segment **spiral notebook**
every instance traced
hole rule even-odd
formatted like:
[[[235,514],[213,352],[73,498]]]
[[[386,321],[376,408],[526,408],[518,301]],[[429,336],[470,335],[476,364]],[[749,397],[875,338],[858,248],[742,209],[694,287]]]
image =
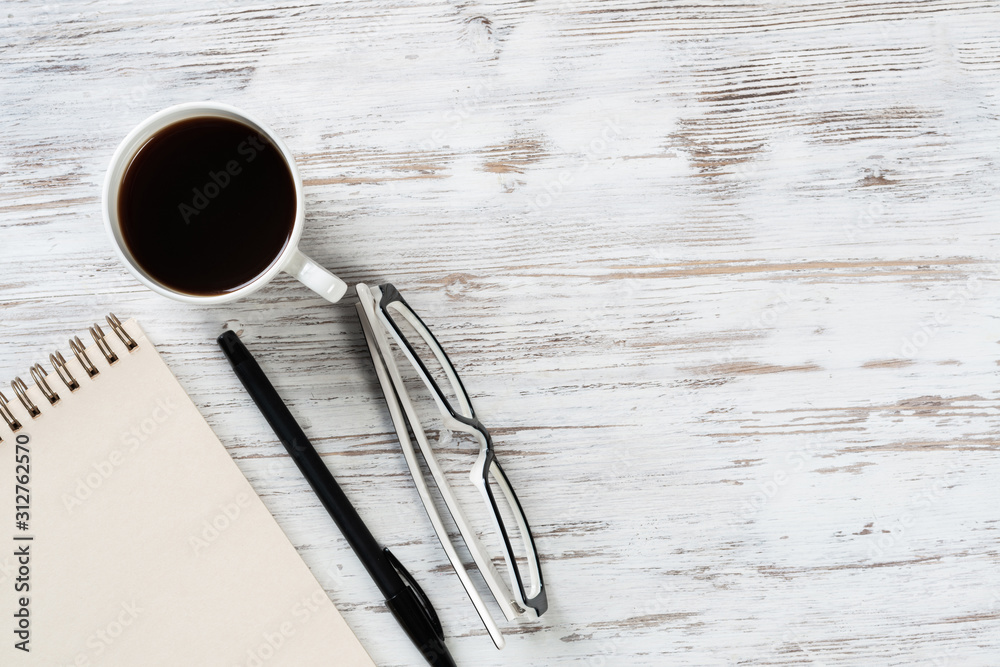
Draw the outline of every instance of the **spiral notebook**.
[[[94,343],[85,348],[78,336],[71,341],[71,354],[53,353],[48,368],[38,363],[30,369],[30,383],[17,378],[0,402],[0,666],[35,665],[50,667],[252,667],[373,666],[373,662],[138,325],[108,316],[109,330],[91,327]]]

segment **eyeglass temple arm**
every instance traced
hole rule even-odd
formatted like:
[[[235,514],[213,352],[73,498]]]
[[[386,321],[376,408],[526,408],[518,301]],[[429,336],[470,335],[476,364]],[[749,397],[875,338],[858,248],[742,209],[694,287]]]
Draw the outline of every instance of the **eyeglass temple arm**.
[[[447,533],[413,453],[413,448],[408,433],[408,423],[394,386],[389,377],[389,371],[375,340],[372,325],[362,304],[356,305],[366,339],[368,350],[377,374],[389,412],[413,480],[432,526],[455,571],[482,621],[497,648],[502,649],[505,645],[505,641],[500,630],[471,580]],[[501,609],[508,620],[512,620],[501,603]],[[475,554],[475,550],[470,547],[470,552]],[[488,565],[492,567],[492,562],[487,560]]]

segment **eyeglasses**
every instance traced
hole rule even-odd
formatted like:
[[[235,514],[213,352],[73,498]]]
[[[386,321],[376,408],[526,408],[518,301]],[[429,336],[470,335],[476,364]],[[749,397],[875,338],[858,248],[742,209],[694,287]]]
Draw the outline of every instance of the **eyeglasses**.
[[[374,289],[360,283],[356,288],[361,301],[357,307],[371,357],[409,468],[424,506],[440,541],[479,615],[498,648],[504,647],[502,635],[473,583],[437,508],[428,481],[439,494],[459,532],[459,538],[466,548],[507,620],[512,620],[529,608],[538,616],[547,610],[547,600],[537,552],[528,522],[514,490],[496,457],[490,433],[477,418],[470,398],[451,361],[433,334],[392,285],[386,284]],[[503,581],[486,552],[473,525],[469,522],[442,468],[403,378],[403,373],[416,375],[429,392],[444,428],[456,434],[472,436],[480,448],[468,478],[482,496],[492,529],[502,547],[509,583]],[[429,479],[419,464],[422,459],[430,473]]]

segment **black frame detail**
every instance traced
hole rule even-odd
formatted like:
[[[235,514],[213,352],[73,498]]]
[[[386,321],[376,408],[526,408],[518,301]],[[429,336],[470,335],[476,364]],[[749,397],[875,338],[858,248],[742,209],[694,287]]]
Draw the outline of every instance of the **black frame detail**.
[[[506,552],[523,600],[540,616],[548,609],[547,597],[541,571],[541,566],[530,525],[514,489],[496,458],[492,439],[488,430],[476,417],[471,399],[452,361],[431,330],[391,283],[386,283],[379,286],[382,294],[378,307],[419,366],[420,371],[448,411],[452,418],[478,431],[486,441],[486,460],[483,469],[483,481],[494,514],[497,519]],[[457,382],[456,390],[461,390],[472,416],[468,417],[456,411],[419,355],[389,312],[388,306],[394,303],[401,304],[419,322],[430,338],[428,344],[433,343],[449,366]],[[529,599],[507,530],[491,487],[489,476],[494,467],[509,490],[517,510],[524,522],[528,534],[522,537],[532,545],[538,577],[539,593]]]

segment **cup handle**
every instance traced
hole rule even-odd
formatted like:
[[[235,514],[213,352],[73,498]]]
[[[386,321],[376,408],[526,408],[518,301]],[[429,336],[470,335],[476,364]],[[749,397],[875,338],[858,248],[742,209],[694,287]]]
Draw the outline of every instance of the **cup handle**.
[[[289,256],[287,263],[283,266],[283,271],[293,276],[327,300],[334,303],[340,300],[346,292],[348,287],[346,283],[332,274],[315,261],[303,253],[296,247]]]

